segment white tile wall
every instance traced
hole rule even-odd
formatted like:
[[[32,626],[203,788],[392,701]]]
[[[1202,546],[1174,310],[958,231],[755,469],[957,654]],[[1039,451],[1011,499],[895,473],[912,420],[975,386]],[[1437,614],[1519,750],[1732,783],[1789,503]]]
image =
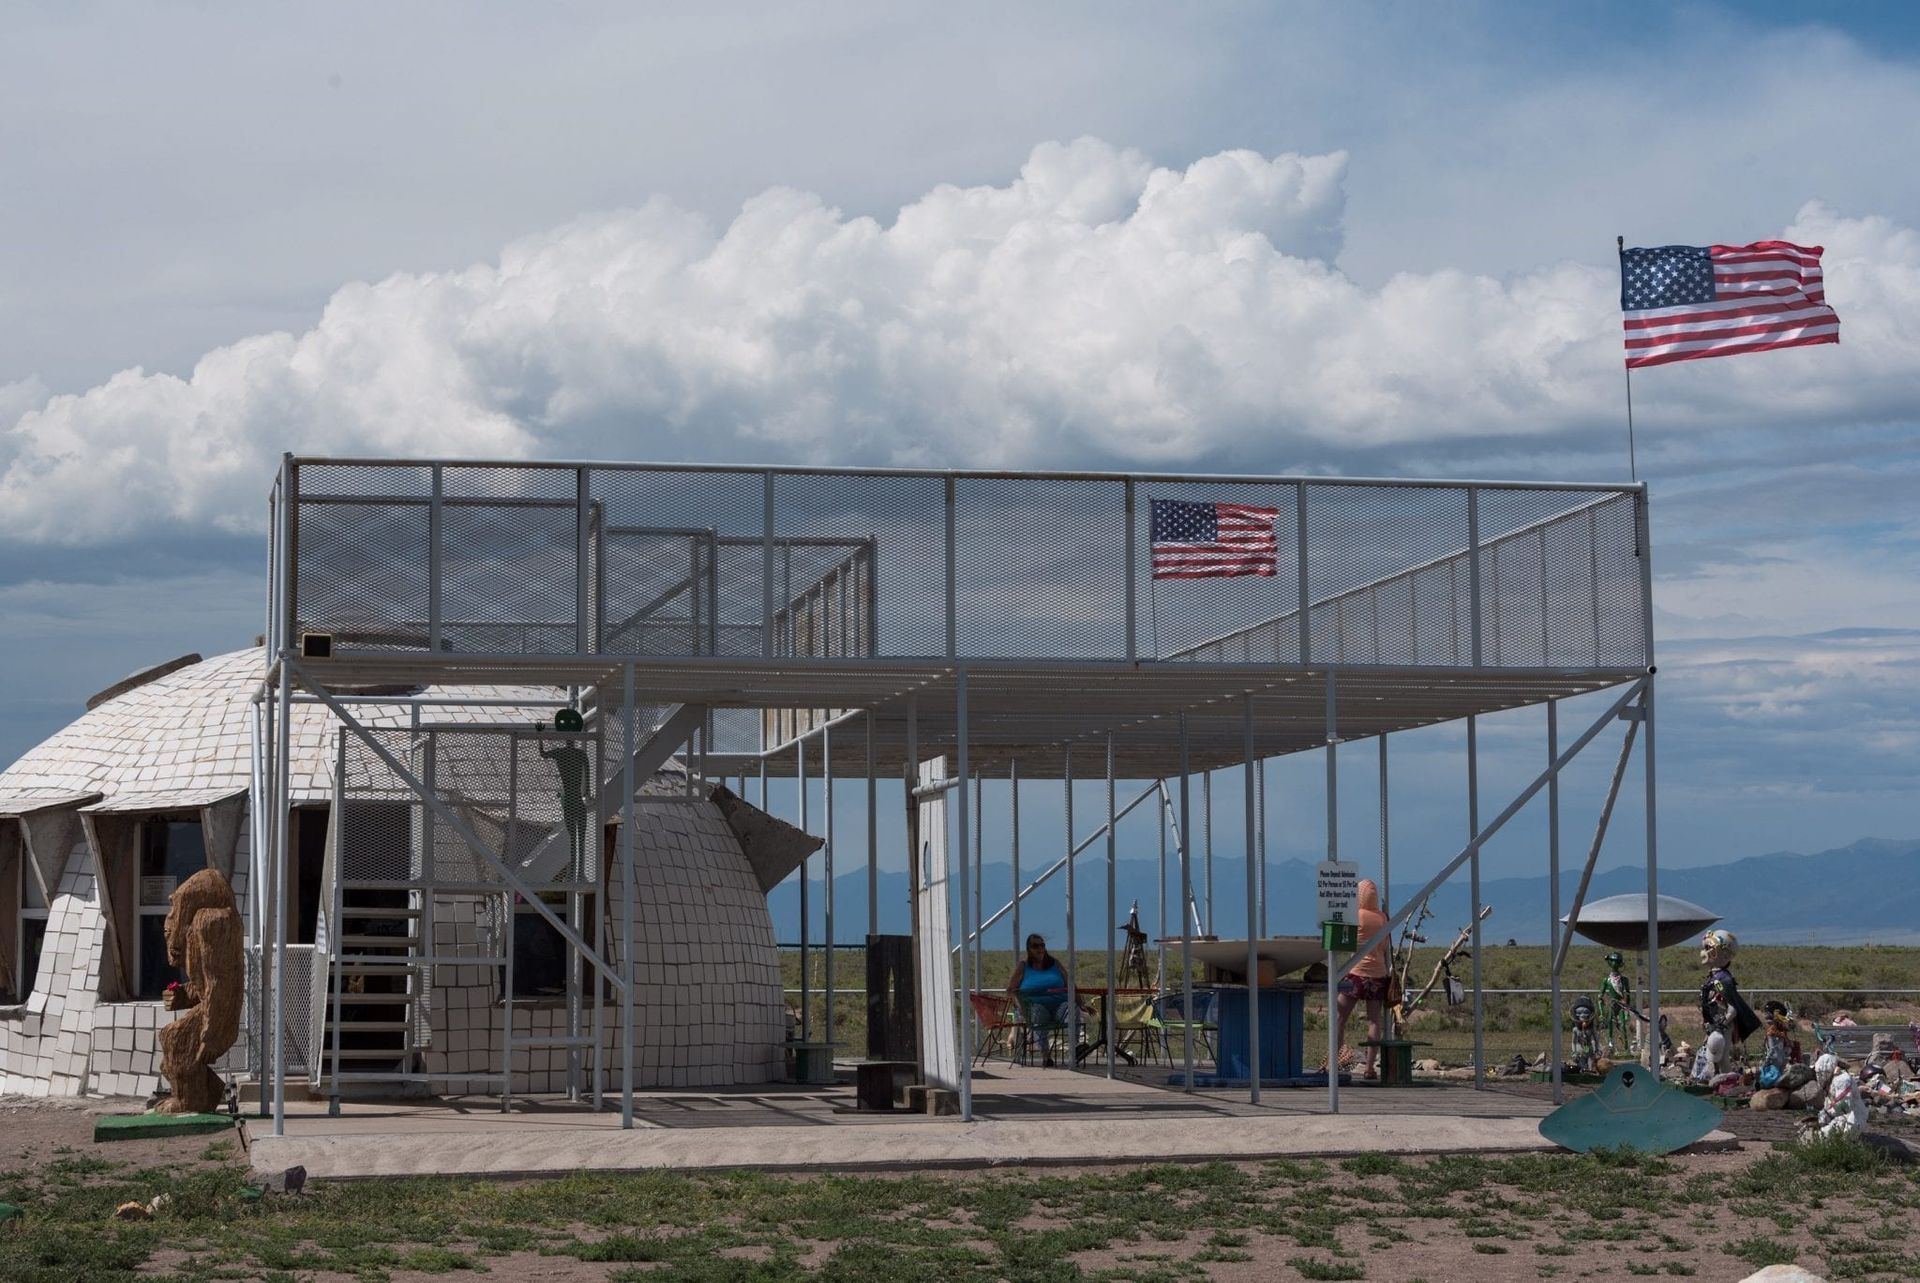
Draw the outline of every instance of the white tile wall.
[[[651,798],[636,810],[636,1083],[642,1087],[695,1087],[769,1081],[780,1074],[780,1042],[785,1030],[778,955],[765,899],[727,822],[706,802]],[[98,997],[107,938],[90,847],[76,846],[50,913],[38,983],[27,1005],[0,1010],[0,1091],[22,1095],[149,1095],[160,1085],[157,1028],[172,1018],[155,1003],[102,1003]],[[499,1064],[501,1023],[497,971],[489,966],[444,966],[432,987],[426,1068],[437,1074],[486,1074]],[[471,896],[441,905],[434,924],[439,951],[486,954],[496,948]],[[567,1086],[565,1049],[523,1049],[515,1054],[515,1093],[559,1091]],[[517,1033],[565,1033],[565,1006],[515,1004]],[[618,1088],[619,1003],[605,1011],[605,1088]],[[248,835],[243,823],[233,885],[242,917],[247,915]],[[605,926],[609,955],[619,964],[618,911]],[[224,1072],[239,1072],[249,1035],[221,1063]],[[492,1083],[456,1080],[446,1091],[496,1091]],[[618,906],[621,867],[614,861],[607,902]]]

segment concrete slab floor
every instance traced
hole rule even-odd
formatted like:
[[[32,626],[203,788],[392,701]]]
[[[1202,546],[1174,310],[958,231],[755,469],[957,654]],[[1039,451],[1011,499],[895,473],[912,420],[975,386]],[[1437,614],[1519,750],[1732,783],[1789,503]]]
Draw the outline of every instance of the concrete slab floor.
[[[621,1130],[617,1096],[602,1113],[555,1098],[522,1098],[508,1115],[487,1097],[400,1102],[349,1102],[339,1118],[327,1116],[324,1102],[289,1102],[285,1137],[271,1137],[266,1119],[248,1119],[252,1163],[262,1173],[301,1164],[317,1180],[433,1174],[523,1177],[571,1172],[716,1169],[825,1170],[1249,1159],[1371,1152],[1513,1152],[1553,1149],[1536,1131],[1552,1103],[1527,1092],[1455,1085],[1396,1089],[1358,1086],[1341,1092],[1342,1114],[1329,1115],[1324,1091],[1268,1090],[1257,1107],[1241,1093],[1177,1092],[1098,1074],[996,1066],[975,1077],[976,1121],[853,1112],[851,1085],[812,1088],[783,1084],[713,1091],[635,1093],[635,1129]]]

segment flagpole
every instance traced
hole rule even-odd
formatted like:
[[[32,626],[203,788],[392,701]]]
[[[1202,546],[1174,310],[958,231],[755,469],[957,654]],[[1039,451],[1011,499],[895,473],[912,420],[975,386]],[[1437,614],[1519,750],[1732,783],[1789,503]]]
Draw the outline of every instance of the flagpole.
[[[1627,423],[1629,435],[1629,450],[1630,480],[1637,481],[1637,467],[1631,385],[1631,365],[1626,365],[1625,370],[1626,402]],[[1624,235],[1617,235],[1616,244],[1621,266],[1624,272]]]
[[[1157,619],[1157,582],[1158,576],[1157,572],[1150,575],[1149,593],[1150,597],[1150,631],[1152,656],[1156,661],[1161,657],[1158,640]]]

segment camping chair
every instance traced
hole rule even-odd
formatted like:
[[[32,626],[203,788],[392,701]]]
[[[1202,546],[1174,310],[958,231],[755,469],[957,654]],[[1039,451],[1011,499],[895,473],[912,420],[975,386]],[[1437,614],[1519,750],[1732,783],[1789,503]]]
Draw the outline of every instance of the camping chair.
[[[979,1032],[974,1051],[973,1061],[977,1064],[1001,1052],[1011,1052],[1010,1039],[1025,1032],[1015,999],[1009,994],[974,992],[969,998]]]
[[[1215,1058],[1213,1037],[1218,1028],[1214,1009],[1216,991],[1209,989],[1196,989],[1193,993],[1193,1020],[1189,1022],[1184,1006],[1185,993],[1177,990],[1161,993],[1153,999],[1149,1022],[1170,1064],[1176,1052],[1183,1055],[1186,1036],[1190,1025],[1194,1044],[1203,1050],[1208,1061]]]
[[[1157,1048],[1161,1042],[1161,1027],[1155,1016],[1155,992],[1151,990],[1137,991],[1117,990],[1109,998],[1114,1004],[1114,1026],[1117,1052],[1141,1059],[1152,1060],[1157,1058]]]

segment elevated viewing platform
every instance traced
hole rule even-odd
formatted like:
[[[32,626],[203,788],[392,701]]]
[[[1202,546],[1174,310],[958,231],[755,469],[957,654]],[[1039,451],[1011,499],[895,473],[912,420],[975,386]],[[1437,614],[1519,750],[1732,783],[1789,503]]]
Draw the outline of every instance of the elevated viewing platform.
[[[341,688],[423,683],[618,686],[631,664],[641,701],[710,709],[721,757],[762,755],[851,710],[871,715],[873,768],[896,776],[907,759],[909,706],[923,756],[952,739],[957,682],[965,673],[974,763],[988,770],[1016,755],[1024,774],[1057,774],[1064,749],[1116,737],[1117,768],[1131,777],[1175,773],[1179,715],[1186,714],[1193,770],[1243,760],[1245,701],[1253,700],[1258,757],[1325,744],[1329,670],[1337,673],[1340,736],[1348,740],[1582,693],[1641,677],[1651,663],[1644,489],[1638,485],[290,458],[274,485],[268,651],[292,648],[315,678]],[[1152,504],[1168,500],[1273,510],[1273,573],[1211,578],[1154,578]],[[833,737],[834,767],[858,774],[869,767],[864,734]]]

